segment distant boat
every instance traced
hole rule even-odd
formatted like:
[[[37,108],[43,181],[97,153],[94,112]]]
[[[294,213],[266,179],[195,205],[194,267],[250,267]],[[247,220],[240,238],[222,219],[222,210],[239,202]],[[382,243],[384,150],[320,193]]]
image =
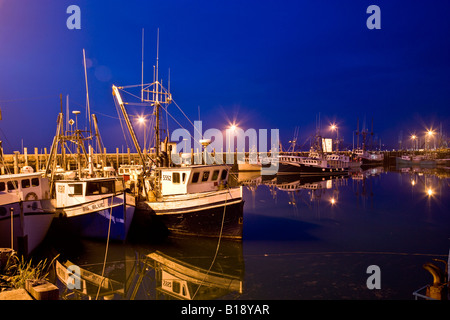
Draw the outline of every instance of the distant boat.
[[[27,255],[33,251],[44,239],[50,227],[54,214],[50,199],[49,179],[42,177],[41,173],[33,173],[31,167],[27,167],[29,172],[24,173],[0,175],[0,247],[7,248],[12,248],[22,254]]]
[[[301,175],[339,175],[348,173],[348,168],[340,167],[331,167],[327,160],[321,157],[316,153],[310,153],[310,157],[303,157],[291,154],[283,154],[278,156],[279,161],[279,165],[278,174],[290,174],[297,173]]]
[[[369,152],[363,149],[357,149],[353,150],[353,152],[357,157],[361,159],[362,163],[362,165],[379,165],[383,163],[384,159],[384,154],[380,152]]]
[[[238,171],[247,172],[260,172],[262,167],[262,163],[258,161],[256,162],[252,162],[249,158],[245,158],[243,161],[239,161],[238,159]]]
[[[332,154],[328,154],[327,153],[326,158],[331,167],[338,168],[346,168],[351,169],[358,168],[362,165],[362,161],[360,160],[354,160],[349,157],[349,156],[342,154],[334,153]]]
[[[402,155],[401,157],[397,157],[395,162],[399,165],[406,165],[411,166],[415,165],[422,166],[435,166],[436,164],[436,160],[427,158],[426,156],[422,155]]]

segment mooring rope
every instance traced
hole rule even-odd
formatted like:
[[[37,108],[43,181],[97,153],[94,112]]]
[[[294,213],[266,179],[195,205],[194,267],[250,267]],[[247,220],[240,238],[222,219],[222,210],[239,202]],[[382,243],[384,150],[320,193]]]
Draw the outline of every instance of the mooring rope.
[[[226,194],[222,220],[221,225],[218,242],[216,248],[215,254],[211,264],[205,275],[200,284],[197,288],[192,298],[193,301],[195,297],[198,292],[198,291],[205,281],[214,264],[217,257],[221,241],[222,237],[224,222],[226,210],[227,201],[227,197],[229,190],[229,186],[227,186],[228,191]]]
[[[111,228],[112,212],[113,204],[113,200],[114,194],[111,198],[110,214],[109,221],[108,231],[107,238],[105,253],[103,264],[102,273],[101,277],[102,279],[99,285],[95,300],[98,300],[98,298],[100,291],[102,285],[105,278],[104,277],[105,268],[106,264],[107,257],[109,246],[110,232]]]

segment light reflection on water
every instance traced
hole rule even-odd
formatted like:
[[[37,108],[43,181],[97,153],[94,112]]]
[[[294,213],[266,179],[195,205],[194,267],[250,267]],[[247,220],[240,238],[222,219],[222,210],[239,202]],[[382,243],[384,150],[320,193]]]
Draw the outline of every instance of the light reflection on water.
[[[304,179],[294,176],[262,177],[248,173],[237,175],[238,181],[245,185],[244,236],[242,243],[215,239],[171,238],[156,242],[110,243],[104,272],[105,280],[101,278],[106,243],[101,241],[73,239],[59,240],[47,246],[60,254],[58,270],[62,280],[67,267],[74,264],[81,268],[81,290],[69,290],[58,280],[62,299],[111,299],[348,299],[413,299],[412,292],[422,286],[431,282],[431,276],[421,266],[435,258],[446,259],[450,243],[449,184],[448,172],[431,169],[416,169],[388,171],[380,167],[334,179]],[[371,265],[378,265],[381,270],[381,289],[369,290],[366,285],[367,269]]]

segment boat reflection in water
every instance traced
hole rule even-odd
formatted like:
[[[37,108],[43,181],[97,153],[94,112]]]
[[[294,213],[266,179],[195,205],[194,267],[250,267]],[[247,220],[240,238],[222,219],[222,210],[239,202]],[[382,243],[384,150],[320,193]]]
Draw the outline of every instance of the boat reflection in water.
[[[56,274],[59,286],[64,288],[61,299],[87,299],[164,300],[168,299],[209,300],[223,298],[235,298],[243,293],[244,264],[242,243],[233,241],[204,238],[180,239],[172,238],[163,244],[154,245],[110,244],[107,261],[103,271],[103,258],[105,250],[105,245],[97,242],[84,243],[89,250],[78,251],[83,254],[77,258],[59,257],[56,266]]]
[[[303,196],[303,200],[306,200],[304,195],[311,201],[318,201],[325,198],[333,205],[338,201],[339,194],[338,187],[346,184],[349,176],[346,174],[340,175],[318,176],[305,176],[297,174],[287,174],[271,176],[261,176],[244,173],[239,173],[238,178],[239,183],[246,186],[252,193],[252,203],[254,208],[254,203],[256,191],[259,186],[263,186],[268,187],[273,198],[277,198],[279,192],[286,193],[289,197],[289,204],[296,207],[298,202],[297,195]]]
[[[60,240],[50,242],[61,255],[58,259],[57,282],[63,299],[166,300],[259,299],[412,299],[412,291],[424,286],[430,278],[421,266],[430,259],[448,254],[449,215],[442,214],[448,202],[449,171],[429,168],[399,168],[373,167],[337,177],[302,177],[298,175],[264,176],[252,173],[238,174],[237,184],[245,186],[245,224],[243,242],[214,238],[168,236],[159,242],[151,242],[130,236],[125,243],[110,242],[106,262],[103,266],[106,242],[83,239],[76,245],[73,238],[64,243]],[[384,277],[382,289],[376,292],[366,289],[366,277],[361,278],[368,265],[375,264],[382,265],[397,278]],[[130,228],[130,235],[136,235],[136,229]],[[246,247],[246,256],[242,255],[244,242]],[[419,230],[424,237],[417,237]],[[72,288],[75,283],[79,284],[78,288]]]
[[[210,300],[221,298],[235,298],[243,293],[244,264],[242,248],[242,244],[232,241],[223,241],[219,243],[210,239],[199,239],[187,242],[181,239],[176,241],[176,245],[164,250],[156,250],[145,255],[144,263],[154,270],[156,283],[156,299]]]

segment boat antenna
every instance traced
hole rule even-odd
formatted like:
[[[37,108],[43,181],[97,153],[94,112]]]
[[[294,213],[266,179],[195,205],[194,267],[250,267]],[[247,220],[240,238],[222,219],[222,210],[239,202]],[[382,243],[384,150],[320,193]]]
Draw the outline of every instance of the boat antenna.
[[[85,50],[83,47],[83,54],[84,70],[85,74],[86,92],[86,100],[87,108],[86,113],[87,111],[87,117],[89,121],[89,133],[91,136],[91,120],[90,111],[89,98],[88,83],[87,74],[86,63]]]

